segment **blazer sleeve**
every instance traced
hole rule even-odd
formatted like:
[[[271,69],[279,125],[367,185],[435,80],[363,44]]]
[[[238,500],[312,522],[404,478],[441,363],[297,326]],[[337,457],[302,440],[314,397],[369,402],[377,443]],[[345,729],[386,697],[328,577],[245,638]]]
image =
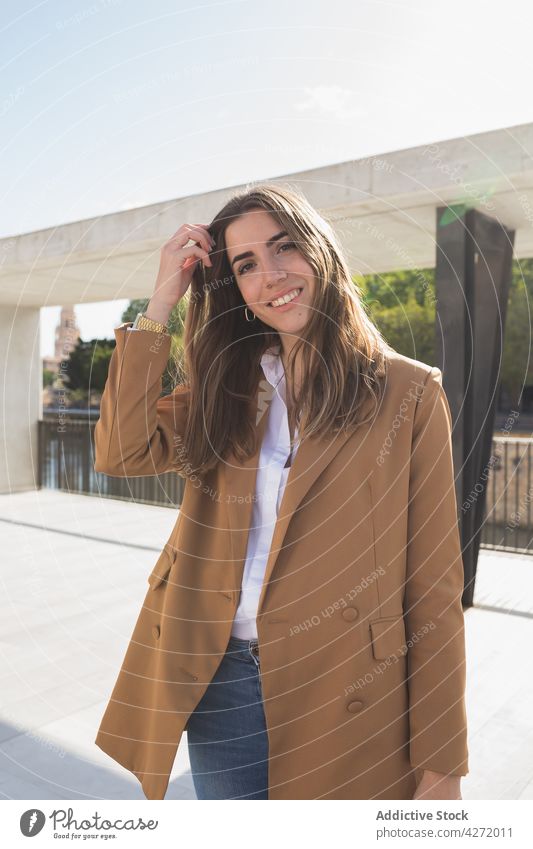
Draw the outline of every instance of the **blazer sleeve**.
[[[169,335],[147,330],[130,332],[131,323],[125,323],[114,329],[116,345],[111,356],[107,378],[100,405],[100,415],[94,429],[95,460],[94,471],[117,477],[156,475],[172,470],[185,477],[183,467],[186,462],[181,436],[184,431],[188,413],[189,388],[180,384],[168,395],[161,397],[163,375],[170,353],[171,339]]]
[[[464,576],[454,480],[452,448],[452,420],[448,401],[442,385],[442,371],[435,367],[428,372],[422,393],[415,405],[409,488],[407,566],[404,606],[407,639],[410,745],[411,766],[447,774],[466,775],[468,771],[467,730],[465,703],[466,664],[462,597]]]

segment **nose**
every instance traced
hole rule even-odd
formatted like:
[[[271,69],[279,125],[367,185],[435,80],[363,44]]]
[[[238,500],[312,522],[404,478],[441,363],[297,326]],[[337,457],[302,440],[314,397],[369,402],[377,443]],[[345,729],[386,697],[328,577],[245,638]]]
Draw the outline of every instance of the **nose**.
[[[265,262],[262,267],[261,272],[261,281],[264,285],[273,284],[286,278],[287,272],[280,268],[276,262]]]

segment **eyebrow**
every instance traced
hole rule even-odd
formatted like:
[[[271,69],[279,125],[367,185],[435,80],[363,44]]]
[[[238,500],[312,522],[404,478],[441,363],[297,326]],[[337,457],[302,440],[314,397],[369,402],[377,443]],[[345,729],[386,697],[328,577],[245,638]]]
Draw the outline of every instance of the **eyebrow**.
[[[281,238],[288,235],[287,231],[280,231],[280,232],[271,237],[266,243],[268,247]],[[243,259],[254,255],[252,250],[245,252],[238,255],[233,259],[231,263],[231,268],[237,262]]]

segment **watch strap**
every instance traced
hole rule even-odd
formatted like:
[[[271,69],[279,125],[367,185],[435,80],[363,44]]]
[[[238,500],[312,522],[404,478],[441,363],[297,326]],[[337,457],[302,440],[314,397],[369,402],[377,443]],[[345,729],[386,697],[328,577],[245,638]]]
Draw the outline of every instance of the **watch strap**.
[[[142,313],[138,313],[133,325],[133,329],[140,330],[148,330],[154,332],[169,334],[168,326],[162,323],[149,318]]]

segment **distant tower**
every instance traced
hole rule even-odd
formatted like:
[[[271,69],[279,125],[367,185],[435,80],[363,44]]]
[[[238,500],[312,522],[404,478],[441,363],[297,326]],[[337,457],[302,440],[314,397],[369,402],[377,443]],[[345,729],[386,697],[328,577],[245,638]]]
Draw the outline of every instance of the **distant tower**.
[[[68,306],[61,308],[60,321],[56,328],[55,335],[55,357],[57,360],[66,359],[70,353],[75,348],[80,336],[80,332],[76,322],[75,312],[73,307]]]
[[[43,367],[57,375],[60,370],[61,362],[67,360],[71,351],[75,348],[80,336],[80,332],[76,322],[75,312],[73,307],[62,307],[60,315],[60,320],[55,331],[55,352],[53,356],[47,356],[43,357]]]

